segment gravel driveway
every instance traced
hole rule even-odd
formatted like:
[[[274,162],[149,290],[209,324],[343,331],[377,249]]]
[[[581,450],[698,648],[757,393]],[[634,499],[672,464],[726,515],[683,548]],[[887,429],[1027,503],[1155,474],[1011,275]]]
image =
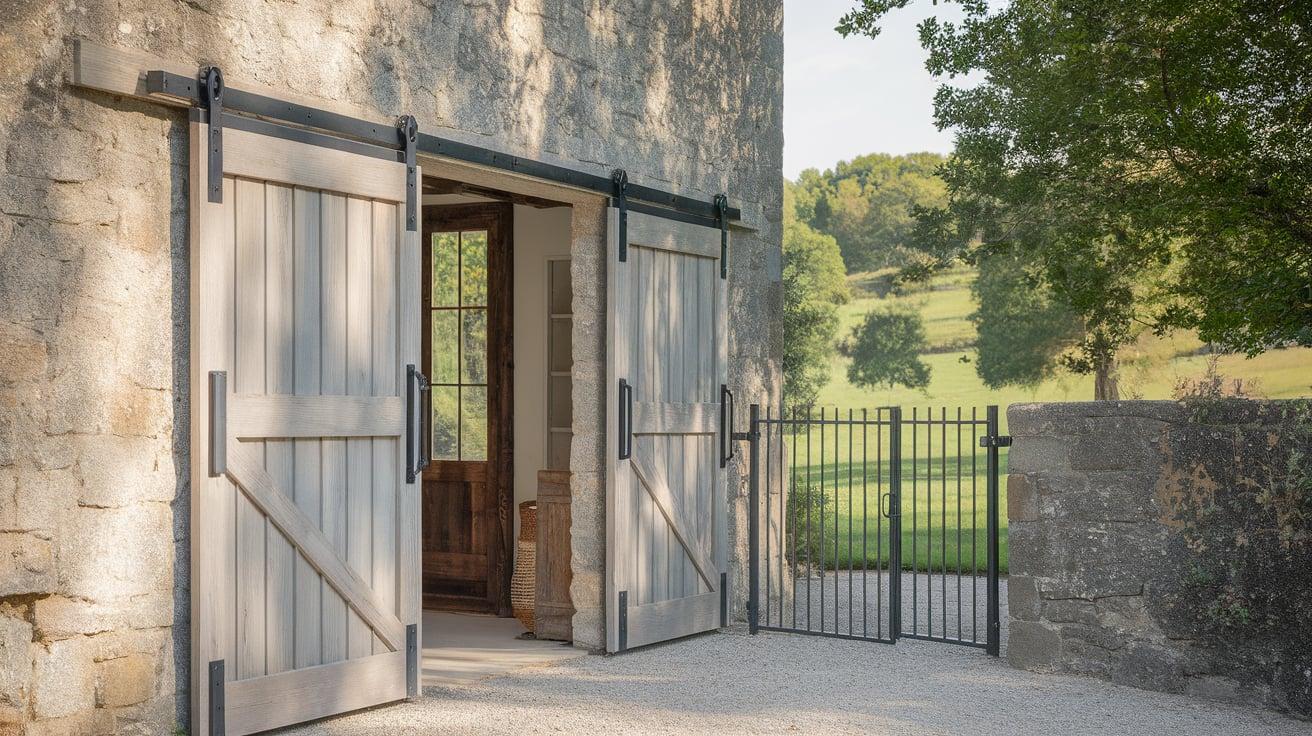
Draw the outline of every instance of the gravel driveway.
[[[581,734],[602,733],[690,734],[801,733],[964,734],[1183,734],[1277,736],[1312,733],[1312,724],[1264,711],[1115,686],[1098,680],[1021,672],[974,649],[907,640],[895,645],[770,633],[752,637],[739,628],[610,657],[592,656],[525,670],[462,687],[425,689],[425,700],[335,719],[286,732],[297,734]]]

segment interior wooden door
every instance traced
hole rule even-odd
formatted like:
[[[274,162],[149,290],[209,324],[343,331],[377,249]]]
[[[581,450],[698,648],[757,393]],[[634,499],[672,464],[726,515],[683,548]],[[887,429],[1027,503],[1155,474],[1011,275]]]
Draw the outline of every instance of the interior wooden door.
[[[510,596],[513,480],[512,211],[510,204],[489,204],[425,207],[423,220],[424,282],[423,312],[424,364],[432,385],[433,462],[423,474],[423,586],[425,607],[510,615]]]
[[[419,363],[419,267],[417,233],[405,231],[406,168],[396,161],[224,127],[222,202],[208,201],[207,124],[191,123],[191,544],[192,734],[247,734],[404,698],[418,687],[418,669],[406,654],[420,639],[418,485],[405,482],[408,365]]]
[[[607,443],[607,649],[613,652],[714,629],[721,624],[726,557],[727,505],[724,473],[720,460],[721,398],[726,380],[726,289],[721,274],[721,235],[720,230],[631,211],[627,213],[627,243],[622,245],[620,212],[610,209],[610,255],[607,276],[608,324],[608,423],[615,440]]]

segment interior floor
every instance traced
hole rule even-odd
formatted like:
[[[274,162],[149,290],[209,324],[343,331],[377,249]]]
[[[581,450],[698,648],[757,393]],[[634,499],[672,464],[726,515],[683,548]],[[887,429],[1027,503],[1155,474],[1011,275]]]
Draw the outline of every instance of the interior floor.
[[[585,655],[585,651],[563,642],[515,638],[524,632],[524,628],[517,619],[475,614],[426,610],[423,614],[423,686],[446,686],[472,682],[528,666],[550,664]]]

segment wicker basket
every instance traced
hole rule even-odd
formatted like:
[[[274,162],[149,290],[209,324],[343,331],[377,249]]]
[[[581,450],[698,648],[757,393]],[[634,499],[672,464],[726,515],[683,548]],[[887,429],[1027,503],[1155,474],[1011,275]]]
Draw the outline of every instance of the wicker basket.
[[[534,499],[520,503],[520,531],[511,583],[511,599],[512,613],[525,627],[529,632],[533,632],[535,625],[536,567],[537,503]]]

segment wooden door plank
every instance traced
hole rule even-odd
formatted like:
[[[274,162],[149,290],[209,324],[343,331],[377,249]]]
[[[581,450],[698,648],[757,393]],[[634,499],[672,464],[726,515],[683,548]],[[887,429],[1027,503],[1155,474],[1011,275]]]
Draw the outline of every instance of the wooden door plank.
[[[224,179],[222,203],[209,203],[205,197],[190,197],[191,239],[190,281],[191,289],[191,459],[192,501],[190,518],[192,581],[210,581],[191,585],[192,660],[191,677],[192,724],[194,728],[208,730],[207,662],[235,659],[235,488],[224,476],[209,476],[209,417],[208,384],[210,371],[233,373],[232,345],[234,341],[232,284],[235,261],[234,225],[235,185],[231,178]],[[190,192],[205,192],[208,175],[208,126],[193,121],[190,131]],[[230,680],[236,667],[228,669]]]
[[[346,283],[347,325],[347,394],[365,396],[372,392],[371,293],[372,275],[372,206],[368,200],[353,196],[347,199]],[[346,442],[347,454],[347,490],[346,507],[347,559],[355,573],[368,582],[372,574],[372,449],[370,439],[348,438]],[[348,653],[351,659],[372,654],[372,634],[364,620],[353,611],[348,613]]]
[[[642,252],[652,265],[650,306],[651,311],[650,338],[645,347],[651,355],[652,363],[643,380],[655,389],[654,400],[663,402],[667,400],[672,369],[669,352],[671,342],[669,265],[671,253],[664,251],[654,251],[643,247]],[[668,600],[671,596],[671,565],[678,557],[678,548],[672,549],[669,524],[662,519],[664,510],[653,504],[650,524],[654,543],[652,601]],[[669,466],[668,438],[661,436],[648,437],[651,467],[665,479],[670,475],[666,470]],[[639,481],[643,477],[640,468]]]
[[[704,580],[713,591],[718,585],[718,570],[710,558],[701,548],[692,530],[696,527],[687,516],[683,502],[670,488],[664,474],[646,453],[635,447],[632,464],[636,476],[651,498]]]
[[[405,680],[406,665],[404,651],[377,654],[349,661],[313,667],[232,683],[225,690],[225,716],[228,735],[233,736],[256,733],[404,698],[406,693]]]
[[[422,478],[408,484],[403,477],[398,480],[399,491],[398,508],[399,547],[397,557],[400,570],[398,577],[400,585],[398,600],[400,618],[403,623],[417,626],[418,641],[423,641],[422,620],[422,572],[421,568],[422,504]],[[395,212],[396,224],[400,237],[399,276],[399,359],[396,367],[397,385],[405,396],[408,365],[421,366],[420,344],[421,306],[420,276],[421,272],[419,234],[405,229],[405,208],[397,207]],[[396,442],[396,467],[403,467],[406,460],[405,442]]]
[[[235,199],[236,265],[233,285],[235,305],[235,367],[229,383],[237,393],[259,393],[265,391],[265,233],[266,227],[264,182],[237,178]],[[237,649],[233,670],[236,680],[266,675],[266,531],[264,517],[246,496],[237,496],[236,556],[237,574]],[[257,451],[262,457],[264,448],[260,447]]]
[[[631,249],[635,244],[645,248],[677,254],[718,260],[720,253],[720,234],[718,229],[637,212],[628,212],[628,238]]]
[[[228,431],[241,439],[331,437],[396,437],[404,432],[405,411],[404,400],[400,395],[371,396],[339,395],[304,396],[272,394],[236,394],[231,397],[228,409]],[[394,377],[389,365],[389,380],[385,385],[393,386]]]
[[[294,391],[294,260],[293,246],[294,218],[292,188],[268,183],[265,187],[266,278],[265,283],[265,387],[269,393],[289,393]],[[265,524],[266,572],[265,656],[267,674],[273,674],[294,668],[294,631],[295,625],[294,570],[296,554],[288,541],[274,525]],[[266,470],[280,489],[293,494],[293,458],[291,444],[284,440],[266,440]]]
[[[331,148],[292,142],[228,127],[224,131],[224,172],[252,179],[333,191],[348,192],[354,197],[374,198],[395,202],[405,202],[405,166],[397,161],[364,156]]]
[[[324,191],[321,195],[321,246],[322,302],[321,389],[324,394],[345,395],[347,388],[347,208],[345,196]],[[346,510],[347,486],[346,439],[322,439],[322,530],[339,556],[345,558],[347,551]],[[322,611],[322,661],[330,662],[347,659],[348,605],[325,579],[321,587]]]
[[[628,609],[629,631],[628,647],[637,647],[703,632],[716,628],[718,624],[719,594],[713,591],[692,596],[656,602]]]
[[[620,338],[620,330],[628,327],[629,290],[623,300],[618,297],[618,289],[628,286],[628,268],[618,260],[618,210],[613,207],[604,208],[606,241],[605,298],[606,310],[604,396],[605,428],[601,445],[605,460],[605,569],[603,589],[604,635],[605,648],[609,652],[619,651],[618,622],[618,593],[626,588],[633,555],[619,550],[622,541],[627,548],[632,539],[630,518],[624,498],[628,473],[627,463],[617,458],[619,438],[614,428],[618,427],[620,412],[618,392],[619,380],[627,377],[627,359],[623,352],[628,342]],[[574,222],[572,236],[576,237],[585,223]]]
[[[396,204],[374,201],[373,205],[372,258],[372,371],[374,396],[395,403],[399,411],[387,437],[375,436],[371,442],[373,476],[371,517],[372,559],[372,581],[376,596],[388,606],[387,610],[395,615],[400,613],[397,605],[396,554],[398,470],[396,463],[396,436],[404,433],[404,400],[398,395],[397,364],[398,327],[397,284],[398,233],[396,227]],[[375,655],[386,651],[386,647],[375,637],[372,648]]]
[[[718,432],[719,413],[719,404],[706,402],[690,403],[679,401],[656,401],[652,402],[634,402],[634,430],[636,434],[670,434],[675,435],[714,434]]]
[[[368,582],[334,550],[331,542],[274,483],[262,466],[255,447],[232,440],[229,444],[229,475],[243,490],[246,497],[302,551],[306,558],[348,602],[353,612],[394,651],[404,645],[404,628],[397,617],[389,612],[386,602],[380,600]]]
[[[321,389],[321,212],[319,192],[298,187],[294,193],[295,218],[293,255],[294,267],[294,392],[304,396],[318,395]],[[322,580],[317,570],[296,550],[294,604],[295,616],[294,667],[302,668],[322,663]],[[293,440],[293,460],[294,472],[292,491],[297,506],[312,521],[322,525],[321,465],[322,459],[322,441],[317,438]]]

